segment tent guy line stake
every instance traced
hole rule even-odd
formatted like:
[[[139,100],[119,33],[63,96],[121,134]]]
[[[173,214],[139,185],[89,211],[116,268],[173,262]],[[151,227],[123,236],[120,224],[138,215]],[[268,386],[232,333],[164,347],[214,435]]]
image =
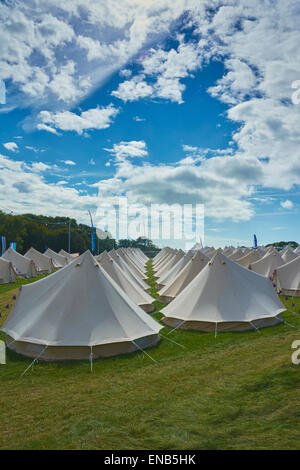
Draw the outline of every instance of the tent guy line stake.
[[[44,352],[48,347],[48,345],[46,345],[46,346],[39,354],[30,364],[21,375],[20,377],[23,377],[26,373],[34,364],[38,359]]]
[[[168,338],[165,336],[161,334],[159,334],[159,336],[179,346],[185,349],[187,349],[186,347],[175,341],[170,339],[171,338]]]
[[[249,323],[253,326],[258,333],[261,333],[259,329],[253,324],[254,323],[250,321]]]
[[[178,328],[183,324],[185,323],[185,320],[182,322],[169,332],[168,331],[167,336],[177,329]]]
[[[279,319],[277,320],[280,320],[285,324],[294,328],[295,328],[297,327],[284,320],[277,317],[277,316],[275,317]]]
[[[154,362],[158,364],[158,361],[157,361],[153,358],[146,352],[134,341],[132,341],[133,343],[134,344],[146,355]]]

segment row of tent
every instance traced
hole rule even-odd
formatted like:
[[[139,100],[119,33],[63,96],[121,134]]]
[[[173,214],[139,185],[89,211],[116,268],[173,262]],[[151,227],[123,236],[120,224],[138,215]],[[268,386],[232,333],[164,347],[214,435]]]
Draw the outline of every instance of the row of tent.
[[[159,332],[163,327],[143,310],[148,310],[154,300],[147,292],[149,286],[146,282],[146,266],[147,258],[139,249],[120,250],[104,253],[97,259],[88,251],[51,275],[31,284],[23,285],[12,310],[1,330],[5,332],[8,347],[23,355],[45,360],[87,359],[112,356],[144,349],[154,345],[160,340]]]
[[[48,248],[43,254],[34,248],[31,248],[23,255],[19,253],[11,247],[9,247],[0,258],[0,283],[5,283],[14,282],[18,278],[24,278],[28,279],[36,277],[39,274],[50,274],[55,271],[55,269],[61,268],[65,266],[74,259],[76,255],[67,253],[63,250],[57,253]]]
[[[94,257],[88,251],[77,258],[70,258],[65,266],[40,281],[24,286],[3,328],[9,347],[27,356],[34,357],[41,355],[43,360],[84,359],[91,357],[104,357],[144,349],[157,343],[162,325],[145,312],[152,312],[154,299],[149,293],[146,264],[149,259],[138,249],[120,248]],[[223,250],[205,249],[193,249],[186,253],[181,250],[163,248],[153,260],[152,265],[159,290],[159,300],[168,304],[162,309],[163,323],[173,328],[194,329],[204,331],[241,331],[275,325],[282,321],[281,314],[285,309],[275,291],[269,276],[255,271],[255,263],[262,261],[269,266],[271,258],[276,260],[272,265],[273,283],[275,278],[281,290],[294,286],[288,291],[295,295],[300,292],[296,284],[284,284],[285,276],[294,279],[289,264],[299,273],[299,254],[286,264],[283,255],[290,256],[288,249],[281,253],[262,248],[255,250],[227,248]]]
[[[228,248],[215,250],[214,248],[194,249],[185,254],[179,250],[174,250],[170,248],[166,248],[159,253],[153,261],[153,266],[156,271],[157,285],[159,289],[159,301],[168,303],[180,294],[185,288],[217,254],[221,254],[237,264],[256,273],[268,278],[273,281],[276,285],[278,293],[282,293],[287,295],[300,296],[300,249],[292,250],[288,247],[279,252],[272,247],[268,249],[262,247],[252,250],[245,248],[235,248],[232,247]]]

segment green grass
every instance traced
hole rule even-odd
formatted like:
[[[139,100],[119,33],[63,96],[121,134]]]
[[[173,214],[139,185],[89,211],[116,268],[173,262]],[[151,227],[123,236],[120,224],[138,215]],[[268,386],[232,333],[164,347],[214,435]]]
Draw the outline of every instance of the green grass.
[[[0,366],[0,449],[230,449],[300,449],[300,406],[299,402],[300,368],[291,364],[292,342],[300,337],[300,314],[286,312],[283,318],[296,327],[284,324],[258,332],[236,333],[221,333],[215,338],[213,333],[177,330],[167,337],[185,346],[183,348],[163,338],[158,346],[147,351],[159,364],[140,353],[103,360],[95,361],[93,374],[87,361],[54,363],[39,363],[22,378],[21,374],[31,361],[8,350],[7,366]],[[0,285],[0,324],[4,321],[9,311],[4,305],[11,305],[19,287],[4,292]],[[153,297],[157,294],[151,260],[148,264],[149,283]],[[155,318],[161,319],[159,311],[162,305],[156,302]],[[300,309],[300,299],[296,299],[293,311]],[[170,329],[164,328],[161,333],[166,336]],[[290,310],[292,300],[285,302]]]

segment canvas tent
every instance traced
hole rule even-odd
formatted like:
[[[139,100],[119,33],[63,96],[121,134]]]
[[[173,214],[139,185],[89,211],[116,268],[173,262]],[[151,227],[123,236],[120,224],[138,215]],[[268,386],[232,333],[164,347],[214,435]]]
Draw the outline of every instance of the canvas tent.
[[[179,260],[167,273],[157,280],[157,288],[160,289],[171,282],[177,275],[186,265],[199,250],[195,252],[190,251]]]
[[[44,255],[37,250],[32,247],[26,252],[25,256],[33,261],[36,267],[37,271],[43,274],[48,274],[52,273],[55,269],[51,258],[45,255]]]
[[[37,272],[34,264],[32,260],[22,255],[10,247],[5,251],[2,257],[13,264],[14,269],[19,277],[26,278],[28,279],[37,276]]]
[[[283,265],[276,269],[274,275],[274,279],[276,282],[277,287],[277,291],[280,292],[280,291],[285,295],[300,297],[300,257],[296,258],[288,263]]]
[[[78,254],[73,253],[69,253],[62,249],[61,249],[58,254],[63,256],[67,257],[68,261],[72,261],[78,257]]]
[[[65,256],[59,254],[49,248],[45,251],[44,255],[50,257],[52,260],[53,264],[55,268],[60,268],[68,264],[68,258]]]
[[[237,263],[246,268],[248,268],[250,264],[255,262],[261,259],[263,257],[258,249],[251,251],[247,254],[238,259],[235,260]]]
[[[153,305],[154,299],[142,289],[142,288],[130,281],[124,272],[114,260],[105,252],[96,258],[100,265],[107,273],[118,285],[130,298],[146,312],[150,312],[154,310],[154,306]]]
[[[157,343],[160,339],[158,334],[162,327],[130,299],[108,275],[100,266],[88,250],[73,263],[36,283],[24,285],[8,318],[2,327],[2,331],[6,332],[8,347],[23,355],[36,358],[40,354],[39,360],[89,359],[92,353],[94,358],[111,356],[147,348]]]
[[[14,268],[12,263],[1,257],[0,260],[0,284],[13,283],[16,279],[17,275]]]
[[[148,284],[142,279],[138,276],[136,274],[124,260],[115,250],[110,250],[109,254],[117,263],[124,272],[129,279],[133,282],[139,286],[144,290],[149,290],[150,288],[149,284]]]
[[[272,326],[281,321],[280,315],[285,309],[275,292],[269,279],[248,270],[242,267],[219,252],[182,292],[179,296],[168,305],[162,309],[164,323],[174,328],[192,329],[204,331],[242,331],[250,329]]]
[[[249,265],[249,269],[257,273],[267,277],[272,278],[273,274],[275,270],[276,269],[285,263],[278,252],[275,250],[268,253],[267,253],[264,257],[257,261]]]
[[[285,263],[287,263],[297,258],[299,255],[295,253],[288,247],[281,253],[280,253],[282,258]]]
[[[173,280],[159,291],[159,296],[158,300],[161,302],[168,303],[181,293],[190,283],[201,271],[206,265],[210,260],[209,258],[199,251],[198,251],[192,259],[190,259],[186,266],[181,270]]]

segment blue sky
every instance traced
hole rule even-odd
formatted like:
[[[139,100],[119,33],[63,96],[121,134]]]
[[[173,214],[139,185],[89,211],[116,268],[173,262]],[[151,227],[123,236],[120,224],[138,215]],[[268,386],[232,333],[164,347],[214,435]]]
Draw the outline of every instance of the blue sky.
[[[131,204],[205,204],[205,244],[218,246],[243,244],[251,246],[253,234],[257,234],[260,244],[281,240],[299,240],[300,108],[299,6],[296,1],[274,2],[272,8],[264,0],[245,1],[223,0],[207,1],[160,0],[156,2],[123,0],[116,6],[115,1],[97,2],[77,0],[66,6],[56,1],[29,2],[23,5],[13,1],[0,4],[0,78],[6,89],[6,100],[0,104],[0,206],[17,213],[27,212],[71,216],[88,224],[87,208],[96,216],[100,201],[111,205],[125,194]],[[185,246],[177,239],[172,246]]]

